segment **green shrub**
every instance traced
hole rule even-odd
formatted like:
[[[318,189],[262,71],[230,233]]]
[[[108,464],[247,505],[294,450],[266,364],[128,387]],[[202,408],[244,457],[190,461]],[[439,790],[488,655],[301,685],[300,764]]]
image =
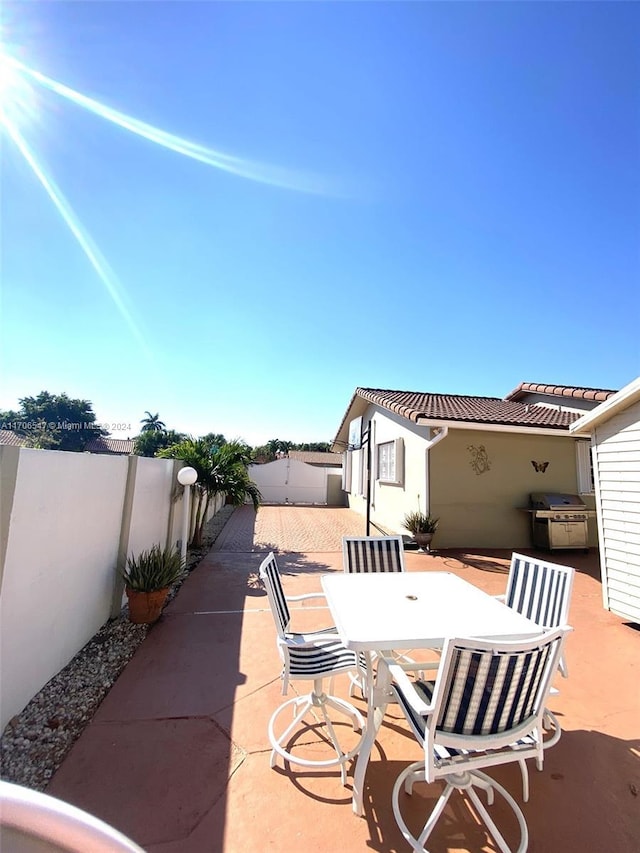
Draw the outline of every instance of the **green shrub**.
[[[403,527],[408,530],[413,534],[421,534],[435,533],[439,523],[439,519],[423,513],[419,511],[414,511],[406,514],[403,523]]]
[[[168,587],[180,580],[186,575],[185,563],[178,549],[166,548],[162,549],[158,544],[147,550],[142,552],[136,557],[132,556],[128,558],[126,568],[122,573],[126,586],[133,590],[140,592],[151,592]]]

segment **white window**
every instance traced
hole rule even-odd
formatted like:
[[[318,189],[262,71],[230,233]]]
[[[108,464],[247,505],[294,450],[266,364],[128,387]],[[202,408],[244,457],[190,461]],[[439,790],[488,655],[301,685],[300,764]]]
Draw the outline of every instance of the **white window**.
[[[376,467],[377,479],[382,483],[401,485],[403,481],[403,444],[402,439],[397,439],[392,441],[381,443],[377,445]]]
[[[595,490],[594,482],[593,461],[590,442],[582,440],[576,442],[576,457],[578,488],[579,494],[593,494]]]

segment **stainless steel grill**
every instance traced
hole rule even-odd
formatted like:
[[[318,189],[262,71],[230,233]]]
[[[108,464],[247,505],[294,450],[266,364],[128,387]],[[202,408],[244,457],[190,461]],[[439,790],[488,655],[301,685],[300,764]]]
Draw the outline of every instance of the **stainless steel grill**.
[[[595,515],[595,510],[589,510],[578,495],[551,493],[531,493],[530,498],[530,510],[532,521],[532,535],[534,547],[552,550],[559,549],[588,549],[588,518]]]

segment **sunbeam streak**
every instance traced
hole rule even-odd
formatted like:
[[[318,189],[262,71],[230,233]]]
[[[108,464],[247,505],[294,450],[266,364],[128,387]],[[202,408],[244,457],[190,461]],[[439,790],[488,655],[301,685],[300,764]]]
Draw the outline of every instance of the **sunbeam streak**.
[[[7,59],[21,72],[51,91],[131,132],[168,149],[217,168],[251,180],[291,190],[318,195],[338,195],[337,187],[333,187],[325,180],[309,174],[257,163],[229,155],[189,141],[120,112],[97,101],[28,67],[15,58],[11,57]]]
[[[0,110],[1,123],[35,174],[85,254],[107,291],[118,311],[148,357],[152,360],[152,354],[143,336],[125,303],[121,294],[122,289],[108,263],[86,232],[81,226],[70,205],[51,177],[47,176],[22,135],[10,118]]]

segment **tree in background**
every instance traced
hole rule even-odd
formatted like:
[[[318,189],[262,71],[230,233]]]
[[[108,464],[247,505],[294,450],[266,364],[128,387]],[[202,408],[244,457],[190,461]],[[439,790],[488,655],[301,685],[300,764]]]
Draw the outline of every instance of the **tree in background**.
[[[182,433],[177,432],[173,430],[164,430],[162,431],[143,431],[135,438],[134,447],[134,454],[139,456],[154,457],[158,455],[161,450],[176,444],[184,440],[187,437]]]
[[[256,484],[251,481],[248,472],[248,466],[251,461],[251,449],[245,442],[236,439],[221,446],[211,448],[211,469],[212,495],[225,493],[229,502],[236,506],[242,505],[247,498],[251,499],[255,510],[258,510],[261,496]]]
[[[291,442],[285,441],[278,439],[272,439],[267,442],[267,446],[270,452],[273,453],[274,459],[278,452],[287,453],[291,446]]]
[[[108,436],[109,432],[96,423],[91,401],[71,398],[65,393],[56,395],[43,390],[35,397],[26,397],[19,400],[20,407],[18,411],[11,410],[0,413],[0,428],[10,430],[26,439],[28,446],[40,448],[73,451],[83,451],[88,442],[102,436]]]
[[[146,417],[139,422],[143,425],[141,432],[162,432],[166,430],[166,427],[164,422],[160,420],[158,412],[153,415],[148,411],[145,412]]]
[[[217,494],[225,494],[231,504],[238,506],[244,504],[246,498],[250,498],[257,512],[261,495],[256,485],[250,479],[247,468],[251,455],[251,449],[242,441],[226,442],[220,445],[213,442],[211,433],[209,436],[197,439],[187,438],[158,452],[159,457],[180,459],[197,471],[198,479],[194,487],[194,499],[191,506],[190,531],[190,544],[197,547],[202,544],[209,506]],[[221,436],[213,436],[216,440]]]
[[[269,462],[276,459],[278,453],[288,453],[292,450],[323,452],[330,452],[331,442],[323,442],[297,443],[276,439],[272,439],[264,445],[255,447],[252,453],[252,458],[254,462],[261,463]]]
[[[211,447],[219,447],[228,443],[224,435],[220,434],[213,433],[209,433],[202,437],[204,441],[208,442]]]

